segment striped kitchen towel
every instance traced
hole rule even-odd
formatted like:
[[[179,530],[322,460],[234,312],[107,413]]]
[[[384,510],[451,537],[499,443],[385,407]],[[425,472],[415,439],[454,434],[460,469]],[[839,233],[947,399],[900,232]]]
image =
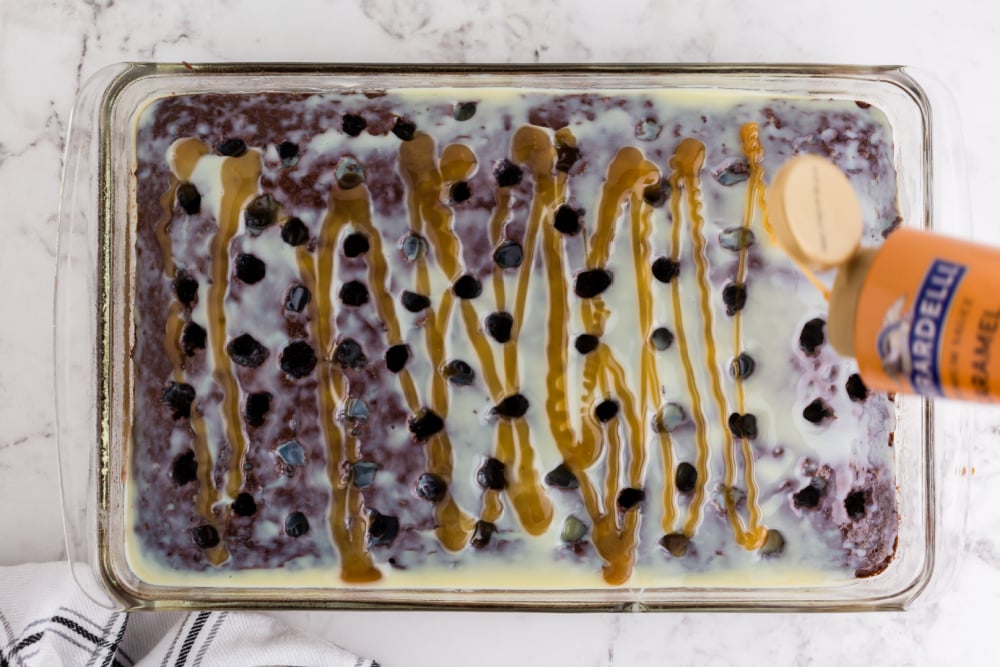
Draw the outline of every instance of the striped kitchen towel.
[[[350,667],[379,667],[374,661],[357,657],[334,645],[298,632],[266,615],[242,612],[194,612],[186,614],[163,612],[123,613],[102,608],[87,597],[74,582],[68,564],[63,562],[0,567],[0,667],[25,667],[67,665],[84,667],[253,666],[272,665]]]

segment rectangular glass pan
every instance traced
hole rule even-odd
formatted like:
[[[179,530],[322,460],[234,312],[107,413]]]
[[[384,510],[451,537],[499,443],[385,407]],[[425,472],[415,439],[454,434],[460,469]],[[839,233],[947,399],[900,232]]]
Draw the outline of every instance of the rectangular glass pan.
[[[127,608],[234,607],[336,608],[347,607],[585,609],[704,609],[727,608],[756,609],[872,609],[904,607],[914,599],[952,558],[948,555],[960,548],[965,486],[958,472],[967,450],[962,434],[969,416],[956,406],[897,396],[889,404],[893,444],[887,463],[894,470],[895,508],[898,513],[898,532],[893,559],[871,576],[847,577],[783,576],[776,558],[757,557],[760,565],[745,568],[737,575],[706,577],[690,572],[662,576],[656,557],[668,562],[667,549],[650,545],[650,533],[635,529],[640,542],[637,574],[621,582],[613,576],[600,576],[613,550],[585,551],[575,574],[565,579],[551,568],[533,578],[524,576],[521,544],[547,539],[543,553],[574,551],[559,543],[560,529],[571,513],[583,516],[584,530],[593,531],[598,520],[585,514],[583,504],[567,507],[558,499],[551,518],[538,538],[510,537],[509,567],[503,568],[504,554],[496,557],[497,568],[487,576],[463,577],[461,562],[454,569],[438,567],[434,576],[403,574],[384,560],[374,564],[384,574],[378,584],[344,582],[339,557],[299,559],[281,568],[267,567],[248,578],[228,570],[218,576],[179,577],[148,566],[135,546],[136,525],[145,522],[144,540],[153,540],[171,524],[166,516],[159,526],[147,509],[138,524],[135,513],[145,500],[157,499],[155,487],[138,484],[137,460],[163,468],[164,476],[177,459],[172,454],[157,462],[148,461],[134,438],[150,404],[136,393],[149,390],[136,350],[137,337],[146,336],[141,324],[144,313],[138,290],[145,260],[136,252],[143,235],[137,228],[140,218],[143,174],[148,151],[136,144],[137,130],[142,137],[143,119],[156,99],[203,94],[240,95],[271,94],[274,100],[328,100],[352,92],[357,99],[396,101],[396,95],[411,100],[407,109],[417,109],[423,100],[481,100],[473,128],[463,136],[468,143],[475,144],[476,127],[489,134],[489,100],[576,98],[588,95],[599,100],[638,99],[667,95],[678,108],[678,118],[705,99],[724,100],[735,97],[750,101],[763,99],[808,100],[864,110],[875,107],[891,130],[891,166],[895,170],[898,213],[904,224],[962,234],[960,163],[950,143],[937,136],[938,124],[931,126],[932,107],[920,85],[899,68],[860,68],[829,66],[561,66],[557,67],[491,66],[446,67],[422,66],[218,65],[129,64],[112,67],[99,73],[80,91],[68,144],[60,229],[60,262],[57,289],[57,399],[59,404],[61,469],[69,551],[84,584],[92,595]],[[723,187],[741,188],[744,193],[753,181],[741,178],[738,160],[707,165],[699,176],[706,198],[706,233],[710,253],[716,235],[739,226],[739,221],[711,220],[711,196]],[[655,113],[635,118],[635,133],[629,142],[653,156],[655,142],[663,135],[662,143],[672,149],[685,139],[686,124],[679,122],[674,139],[669,137],[671,115],[653,104]],[[463,501],[472,520],[485,509],[475,505],[474,462],[491,453],[489,447],[463,456],[460,445],[451,453],[457,468],[469,468],[465,497],[453,479],[454,495]],[[763,405],[762,440],[793,422],[797,414],[785,414],[784,405]],[[692,344],[691,360],[706,403],[710,404],[712,371]],[[643,522],[661,523],[663,510],[656,501],[663,493],[650,480],[648,497],[641,507]],[[528,416],[531,428],[550,429],[554,413],[542,412],[547,396],[536,391],[530,411],[537,411],[539,418]],[[542,476],[559,461],[538,444],[535,475]],[[713,497],[713,487],[706,485],[701,502],[709,513],[714,499],[717,511],[727,518],[724,494]],[[791,501],[770,499],[772,509],[783,503],[782,516],[802,521],[803,511]],[[638,284],[633,281],[630,292],[610,292],[609,307],[628,307]],[[275,140],[269,147],[252,145],[250,150],[260,149],[264,164],[281,164]],[[608,480],[607,463],[604,459],[583,467],[602,484]],[[628,473],[622,472],[620,483],[609,483],[605,508],[615,502],[616,494],[629,485]],[[517,534],[519,523],[507,509],[507,523],[498,520],[499,536]],[[684,208],[667,195],[668,204],[657,210],[687,217],[694,207]],[[755,499],[737,498],[736,514],[755,528],[747,509]],[[759,212],[749,217],[757,239],[755,247],[766,246]],[[260,452],[280,464],[288,464],[288,458],[276,453],[278,440],[269,443]],[[312,535],[322,536],[326,520],[322,510],[313,510]],[[731,323],[722,312],[715,312],[715,332],[728,331]],[[659,153],[654,160],[665,177],[670,173],[669,154]],[[484,432],[501,428],[492,416],[472,425]],[[413,198],[385,220],[402,217],[405,230],[407,210],[415,206]],[[665,464],[655,452],[647,455],[646,472]],[[540,259],[530,276],[536,285],[545,285]],[[488,174],[494,160],[505,156],[482,156],[479,170]],[[768,113],[760,113],[762,143],[767,146],[768,119]],[[599,156],[590,173],[605,169],[613,154]],[[332,189],[337,162],[330,164],[326,183],[316,188]],[[508,220],[531,217],[528,205],[514,211]],[[680,255],[681,266],[697,272],[693,256]],[[610,225],[597,223],[587,243],[598,244],[599,230]],[[613,520],[619,531],[629,522],[627,510]],[[313,234],[323,211],[312,219],[302,215]],[[386,233],[384,254],[390,255],[395,237]],[[662,439],[648,433],[640,437],[659,448]],[[365,519],[359,514],[353,518],[364,540]],[[678,510],[681,514],[693,504],[689,499],[679,498]],[[759,533],[754,547],[736,553],[758,552],[764,533]],[[691,184],[670,180],[673,189],[688,191]],[[431,282],[434,300],[448,288]],[[718,421],[722,410],[705,409],[710,421]],[[723,445],[719,443],[710,466],[719,465]],[[677,443],[698,438],[690,432],[676,436]],[[417,338],[407,340],[412,349],[424,345],[419,333]],[[452,326],[456,334],[465,334],[457,315]],[[715,425],[714,437],[725,443],[725,432]],[[342,135],[336,140],[345,142],[339,158],[352,150]],[[513,506],[509,491],[494,495]],[[575,336],[580,328],[567,325],[565,336]],[[613,228],[624,216],[619,210],[611,218]],[[612,264],[625,251],[609,250]],[[725,474],[721,467],[709,468],[717,479]],[[543,133],[559,140],[555,125]],[[380,234],[377,214],[373,217],[375,228],[364,230]],[[809,463],[796,460],[793,467],[800,472]],[[442,195],[446,203],[455,204],[454,194]],[[732,385],[725,385],[726,400],[731,401]],[[567,361],[567,377],[572,378],[573,361]],[[217,207],[206,194],[203,205]],[[935,97],[934,113],[941,113],[941,106]],[[621,284],[623,271],[615,271],[616,280]],[[571,309],[572,319],[586,315]],[[684,456],[683,444],[677,444],[678,456]],[[333,475],[343,483],[352,484],[346,477]],[[368,515],[369,539],[374,518]],[[472,531],[471,524],[465,527],[467,541]],[[483,282],[486,293],[492,290],[490,282]],[[280,344],[272,351],[276,358],[281,352]],[[660,483],[665,486],[670,475],[664,474]],[[287,523],[279,539],[287,539]],[[624,430],[626,438],[640,432]],[[569,182],[580,173],[570,170]],[[948,167],[940,177],[939,163]],[[333,130],[340,130],[341,113]],[[541,442],[542,436],[532,436],[533,443]],[[419,453],[421,444],[408,445]],[[593,210],[597,195],[586,208]],[[768,458],[758,450],[754,458]],[[745,470],[737,466],[734,470],[742,476]],[[375,175],[370,164],[367,179]],[[427,502],[414,497],[406,502]],[[711,129],[703,137],[710,143]],[[349,192],[349,188],[337,186],[338,191]],[[748,328],[752,308],[747,308]],[[728,169],[732,183],[725,183]],[[515,282],[507,288],[514,295]],[[431,238],[431,254],[437,251]],[[548,416],[549,421],[530,421]],[[574,202],[588,196],[582,192]],[[561,200],[553,199],[550,210]],[[699,544],[697,531],[692,543]],[[222,465],[219,482],[225,477]],[[385,479],[378,471],[375,480]],[[686,230],[682,240],[689,243]],[[279,222],[284,225],[289,212]],[[549,238],[539,231],[539,239]],[[378,201],[371,205],[378,212]],[[537,123],[550,122],[543,117]]]

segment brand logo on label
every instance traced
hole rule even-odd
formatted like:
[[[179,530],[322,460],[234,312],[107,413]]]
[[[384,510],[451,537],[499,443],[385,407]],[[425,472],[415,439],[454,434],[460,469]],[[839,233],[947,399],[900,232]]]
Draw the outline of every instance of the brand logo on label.
[[[917,392],[926,395],[942,395],[939,372],[939,352],[944,323],[947,317],[953,297],[966,270],[966,266],[942,260],[935,260],[926,274],[913,302],[912,323],[909,334],[909,347],[912,364],[909,376],[912,385]]]

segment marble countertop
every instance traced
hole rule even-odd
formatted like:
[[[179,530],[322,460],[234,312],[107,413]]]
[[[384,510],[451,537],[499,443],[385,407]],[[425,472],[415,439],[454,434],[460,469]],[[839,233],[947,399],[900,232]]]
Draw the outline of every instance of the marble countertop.
[[[56,224],[62,148],[74,93],[81,81],[106,64],[126,60],[192,61],[609,62],[826,62],[913,65],[947,82],[958,103],[966,157],[975,237],[1000,243],[1000,226],[993,223],[1000,131],[996,118],[1000,89],[994,82],[1000,8],[985,2],[881,2],[846,0],[817,12],[815,3],[738,0],[708,0],[686,3],[632,2],[571,2],[394,0],[200,3],[188,0],[129,2],[110,0],[13,0],[0,3],[0,205],[7,242],[0,244],[0,279],[6,316],[0,338],[0,565],[64,558],[55,461],[51,304],[55,266]],[[1000,408],[980,408],[974,434],[969,527],[957,574],[947,588],[904,613],[793,615],[710,614],[576,615],[465,613],[284,613],[285,620],[390,666],[546,664],[600,665],[679,664],[934,664],[994,664],[991,625],[1000,594],[1000,504],[989,486],[1000,474]]]

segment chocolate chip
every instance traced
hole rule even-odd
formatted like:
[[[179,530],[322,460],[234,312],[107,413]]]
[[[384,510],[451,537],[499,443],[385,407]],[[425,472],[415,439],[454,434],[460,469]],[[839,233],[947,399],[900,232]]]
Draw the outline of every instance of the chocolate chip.
[[[661,207],[666,203],[669,198],[671,190],[669,182],[661,179],[658,183],[651,185],[645,187],[643,191],[643,198],[646,203],[655,208]]]
[[[821,490],[814,485],[810,484],[796,492],[793,496],[793,505],[797,508],[814,508],[818,506],[822,495]]]
[[[344,240],[343,247],[343,251],[346,257],[351,258],[357,257],[368,252],[370,248],[369,238],[364,233],[350,233]]]
[[[769,557],[777,556],[784,552],[785,540],[782,533],[775,529],[768,529],[766,534],[764,543],[759,550],[762,556]]]
[[[556,230],[566,235],[576,235],[581,229],[581,219],[583,214],[583,210],[574,209],[567,205],[561,205],[557,210],[554,217],[554,226]]]
[[[243,155],[247,152],[247,145],[242,139],[236,138],[227,138],[217,143],[215,146],[217,152],[224,156],[235,157],[239,157]]]
[[[503,242],[494,250],[493,257],[494,262],[501,268],[506,269],[518,268],[521,264],[524,256],[523,247],[515,241],[508,240]]]
[[[372,461],[360,460],[351,464],[351,482],[357,488],[362,489],[370,487],[374,484],[375,477],[379,468],[378,464]]]
[[[477,108],[477,102],[459,102],[454,105],[453,114],[454,119],[458,121],[465,121],[470,119],[475,115]]]
[[[595,416],[600,422],[605,423],[613,419],[618,415],[619,409],[619,405],[615,400],[607,399],[598,404],[595,408]]]
[[[453,290],[456,296],[461,299],[474,299],[481,295],[482,291],[482,286],[480,281],[470,274],[465,274],[457,279],[453,286]]]
[[[618,507],[626,512],[636,507],[645,500],[645,494],[644,490],[635,488],[624,488],[619,494],[617,500]]]
[[[516,419],[524,416],[529,408],[529,401],[520,392],[503,398],[492,410],[500,417],[506,419]]]
[[[240,493],[232,504],[232,510],[237,516],[244,517],[249,517],[254,515],[257,510],[257,505],[252,495],[245,492]]]
[[[506,343],[510,340],[513,326],[513,318],[509,313],[503,312],[497,312],[489,314],[485,321],[486,332],[498,342],[502,344]]]
[[[391,131],[395,136],[404,141],[409,141],[413,139],[416,129],[415,123],[406,119],[400,117],[396,119]]]
[[[248,426],[257,427],[261,426],[264,422],[264,417],[271,407],[272,395],[267,392],[249,393],[246,401],[244,415],[246,422]]]
[[[303,245],[309,241],[309,232],[302,220],[297,217],[289,217],[282,226],[281,233],[281,237],[284,242],[293,247]]]
[[[670,283],[679,273],[679,263],[666,257],[659,257],[652,263],[652,273],[655,279],[662,283]]]
[[[581,154],[578,148],[561,143],[557,143],[556,148],[557,153],[556,170],[562,172],[569,172],[572,167],[580,158]]]
[[[482,549],[488,546],[497,529],[494,523],[479,520],[475,525],[472,537],[470,543],[473,548]]]
[[[750,377],[753,373],[755,369],[755,362],[749,354],[743,352],[731,361],[729,367],[731,376],[738,379],[745,379]]]
[[[290,537],[297,538],[307,534],[310,528],[309,523],[305,515],[301,511],[296,511],[289,514],[286,518],[284,524],[284,532]]]
[[[294,312],[301,313],[305,308],[311,299],[311,292],[303,285],[297,284],[290,287],[285,297],[285,308]]]
[[[450,200],[454,203],[461,203],[471,199],[472,192],[469,183],[465,181],[459,181],[452,184],[449,191]]]
[[[825,328],[825,320],[818,318],[811,319],[804,325],[799,338],[799,347],[807,356],[816,356],[819,347],[823,345],[825,341],[824,326]]]
[[[467,386],[472,385],[475,379],[475,373],[471,366],[464,361],[455,359],[446,363],[442,372],[445,378],[452,384],[460,386]]]
[[[196,397],[195,389],[189,384],[171,381],[162,389],[161,398],[162,402],[171,408],[173,420],[190,417],[190,407]]]
[[[184,305],[190,308],[197,303],[199,282],[185,270],[180,270],[176,274],[173,284],[173,288],[178,300]]]
[[[174,459],[171,468],[171,475],[176,486],[183,486],[191,482],[197,481],[198,464],[193,450],[188,450]]]
[[[308,343],[302,340],[295,340],[285,347],[280,354],[279,365],[282,371],[294,378],[300,379],[309,375],[314,369],[317,363],[317,358],[314,350]]]
[[[724,186],[731,186],[747,180],[750,173],[749,164],[745,161],[741,160],[737,160],[721,170],[715,173],[714,176],[718,183]]]
[[[612,274],[608,271],[603,269],[592,269],[579,272],[575,277],[574,290],[577,295],[581,298],[592,298],[601,294],[612,284],[613,278]]]
[[[401,239],[399,246],[404,257],[409,261],[415,261],[424,257],[428,249],[428,245],[426,240],[416,233],[410,232]]]
[[[597,336],[590,334],[581,334],[574,340],[574,347],[580,354],[585,355],[597,349],[600,344],[600,340]]]
[[[334,171],[334,176],[339,187],[343,190],[350,190],[359,186],[365,182],[365,171],[362,165],[358,161],[351,157],[347,156],[342,158],[338,161]]]
[[[399,373],[405,366],[410,357],[410,352],[408,346],[404,344],[398,344],[388,348],[385,354],[386,369],[393,373]]]
[[[194,215],[200,213],[201,196],[196,187],[191,182],[184,182],[179,185],[176,192],[176,199],[179,206],[189,215]]]
[[[211,525],[204,524],[192,529],[191,534],[194,542],[200,549],[209,549],[213,548],[219,544],[219,536],[217,530]]]
[[[684,493],[689,493],[693,491],[696,485],[698,477],[697,469],[691,464],[687,462],[681,462],[677,467],[675,474],[675,484],[679,492]]]
[[[671,533],[666,535],[659,540],[659,545],[674,557],[681,558],[687,554],[690,544],[690,539],[682,533]]]
[[[866,400],[869,394],[869,390],[859,375],[856,373],[849,376],[846,385],[846,391],[851,400],[858,402],[862,402]]]
[[[227,345],[227,352],[234,363],[249,368],[256,368],[263,364],[269,355],[269,351],[249,334],[243,334],[230,341]]]
[[[544,480],[547,485],[557,488],[570,490],[579,488],[578,479],[565,463],[561,463],[555,468],[546,474]]]
[[[664,351],[671,347],[671,346],[674,341],[674,337],[673,333],[663,326],[654,330],[650,337],[650,342],[654,348],[659,351]]]
[[[866,513],[866,503],[865,492],[861,490],[851,492],[847,495],[844,502],[844,506],[849,518],[856,521],[864,517]]]
[[[367,359],[360,344],[352,338],[345,338],[336,345],[334,352],[333,361],[345,370],[349,368],[356,370],[361,370],[367,365]]]
[[[299,153],[299,145],[287,140],[280,143],[277,148],[277,151],[279,158],[284,166],[291,166],[296,163]]]
[[[755,415],[751,414],[741,414],[733,412],[728,419],[728,423],[730,430],[735,437],[740,438],[745,438],[749,440],[754,440],[757,436],[757,424]]]
[[[255,284],[265,277],[266,269],[264,262],[257,257],[251,254],[241,254],[237,256],[235,263],[235,273],[237,278],[243,282],[249,285]]]
[[[367,287],[359,281],[350,281],[343,284],[338,295],[343,304],[352,307],[359,307],[369,302],[369,293]]]
[[[731,316],[740,311],[745,307],[747,298],[747,291],[745,285],[740,283],[728,283],[723,290],[723,301],[726,307],[726,313]]]
[[[488,458],[477,471],[476,478],[477,483],[482,489],[499,490],[503,490],[507,485],[505,477],[505,464],[495,458]]]
[[[253,199],[247,206],[244,212],[244,219],[248,234],[256,236],[276,222],[278,213],[280,207],[277,201],[269,194],[263,194]]]
[[[362,116],[348,113],[343,116],[342,123],[342,128],[345,133],[352,137],[358,137],[367,127],[367,122]]]
[[[522,181],[523,175],[522,169],[509,160],[505,158],[495,163],[493,170],[497,183],[500,187],[509,187],[518,185]]]
[[[408,428],[415,440],[419,442],[427,440],[444,429],[445,424],[443,419],[430,409],[424,408],[408,418]]]
[[[415,485],[415,491],[417,496],[425,500],[436,503],[443,499],[447,493],[448,487],[447,483],[441,476],[431,473],[424,473],[418,479]]]
[[[406,290],[404,290],[401,296],[401,302],[405,309],[412,313],[418,313],[431,305],[430,299],[426,296]]]
[[[369,511],[368,526],[368,546],[371,547],[391,545],[397,536],[399,531],[400,526],[398,518],[394,516],[385,515],[373,509]]]
[[[207,333],[205,329],[195,322],[188,322],[183,329],[181,337],[181,344],[187,357],[192,357],[197,350],[206,349]]]
[[[820,424],[835,416],[834,412],[822,399],[816,398],[803,409],[803,418],[814,424]]]
[[[560,535],[560,539],[563,543],[572,544],[582,541],[586,534],[588,529],[585,523],[573,515],[569,515],[565,520]]]

